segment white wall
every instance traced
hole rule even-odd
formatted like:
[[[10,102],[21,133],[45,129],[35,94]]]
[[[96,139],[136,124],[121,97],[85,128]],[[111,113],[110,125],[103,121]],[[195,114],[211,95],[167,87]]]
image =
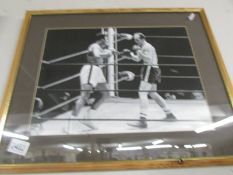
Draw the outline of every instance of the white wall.
[[[233,0],[0,0],[0,68],[1,72],[0,77],[0,102],[3,97],[4,92],[8,77],[16,46],[18,35],[26,9],[27,10],[63,9],[97,8],[140,8],[153,7],[157,8],[161,7],[204,7],[205,9],[224,60],[226,66],[231,79],[233,82],[233,55],[232,51],[233,35],[232,33],[233,29]],[[194,175],[199,174],[211,175],[220,174],[233,174],[233,166],[221,168],[217,167],[211,168],[204,168],[169,170],[158,170],[138,171],[134,172],[130,171],[125,171],[124,174],[145,175],[143,174],[151,175],[162,174],[167,175],[186,174],[190,174]],[[104,174],[120,174],[123,172],[102,172],[96,173],[73,173],[76,174],[82,174],[86,175],[91,174]]]

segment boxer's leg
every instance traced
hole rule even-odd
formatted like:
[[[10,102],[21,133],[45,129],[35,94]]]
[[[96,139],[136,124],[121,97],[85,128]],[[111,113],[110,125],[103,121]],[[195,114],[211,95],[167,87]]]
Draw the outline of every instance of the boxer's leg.
[[[157,88],[157,85],[156,84],[152,84],[151,93],[150,91],[149,95],[162,109],[165,113],[166,115],[166,119],[176,119],[176,118],[172,113],[170,109],[169,109],[165,100],[156,92]]]
[[[94,94],[90,96],[93,97],[95,100],[93,104],[91,106],[92,109],[96,110],[106,99],[107,98],[109,97],[109,93],[107,84],[105,83],[101,83],[97,84],[97,85],[95,89],[97,91],[93,93]]]
[[[140,119],[146,119],[147,115],[148,117],[149,102],[148,95],[148,91],[151,87],[152,86],[148,83],[144,81],[141,81],[140,84],[139,88],[139,92],[140,108]]]
[[[75,104],[72,115],[77,116],[79,116],[77,115],[81,112],[80,111],[85,104],[87,104],[90,97],[90,95],[92,91],[92,86],[88,84],[83,84],[85,85],[81,85],[81,89],[84,91],[81,91],[81,93],[80,97],[75,103]]]
[[[139,93],[140,107],[140,118],[138,122],[134,123],[128,123],[129,127],[130,126],[141,128],[147,128],[147,122],[146,122],[148,114],[149,104],[148,95],[148,91],[151,87],[152,86],[148,83],[144,81],[141,81],[140,84],[139,88],[139,92],[138,95]]]
[[[156,92],[157,88],[156,84],[154,84],[150,87],[152,87],[151,90],[152,90],[149,94],[150,97],[162,108],[165,113],[170,112],[170,110],[169,110],[167,105],[164,99]]]
[[[88,102],[87,102],[89,106],[87,109],[86,113],[84,117],[84,119],[88,119],[85,121],[86,120],[80,122],[82,123],[88,127],[93,130],[97,129],[97,128],[92,122],[90,119],[91,119],[91,113],[99,107],[105,100],[109,95],[107,94],[109,94],[108,90],[107,85],[106,83],[101,83],[97,84],[93,92],[90,94],[89,95],[87,100]],[[93,102],[89,102],[92,101],[92,100],[93,98]]]

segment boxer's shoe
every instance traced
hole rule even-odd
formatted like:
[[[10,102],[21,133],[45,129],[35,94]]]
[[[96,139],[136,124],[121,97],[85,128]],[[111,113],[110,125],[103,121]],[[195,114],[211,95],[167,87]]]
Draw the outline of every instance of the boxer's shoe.
[[[141,117],[140,120],[134,123],[126,123],[130,126],[135,127],[143,129],[148,127],[146,120],[146,118],[145,117]]]
[[[177,120],[177,119],[173,113],[168,113],[167,115],[166,113],[166,118],[163,120],[173,121]]]

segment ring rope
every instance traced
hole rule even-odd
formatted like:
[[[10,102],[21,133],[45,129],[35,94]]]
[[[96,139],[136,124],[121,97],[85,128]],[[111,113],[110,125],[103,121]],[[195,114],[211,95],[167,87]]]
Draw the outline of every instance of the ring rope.
[[[115,64],[111,63],[107,63],[105,64],[101,64],[104,65],[112,65],[127,66],[125,65],[134,66],[149,65],[149,64],[133,63],[113,63]],[[196,67],[196,65],[194,64],[158,64],[158,66],[165,66],[178,67],[182,66],[183,67]],[[82,65],[86,65],[86,63],[56,63],[58,64],[54,64],[52,65],[67,66],[75,66]],[[150,64],[150,66],[154,66],[152,65]]]
[[[114,43],[118,43],[122,41],[127,40],[126,38],[120,38],[122,39],[118,39],[117,41],[114,41]]]
[[[60,80],[54,82],[43,86],[38,86],[38,88],[42,89],[46,89],[53,86],[66,82],[76,78],[80,76],[80,73],[79,73],[72,75],[66,78],[64,78]],[[107,65],[101,65],[98,67],[102,68],[106,66]]]
[[[53,82],[43,86],[38,86],[38,88],[42,89],[46,89],[50,87],[52,87],[59,84],[69,81],[76,78],[80,76],[80,74],[76,74],[72,75],[66,78],[64,78],[60,80]],[[180,78],[189,79],[198,79],[201,77],[197,76],[161,76],[161,78],[178,78],[182,79]],[[140,75],[135,75],[135,77],[140,77]],[[119,82],[123,81],[125,80],[121,80]]]
[[[173,78],[182,79],[180,78],[187,79],[200,79],[200,77],[198,76],[161,76],[161,78]],[[140,77],[140,75],[135,75],[135,77]]]
[[[190,56],[186,55],[188,56],[180,55],[156,55],[159,57],[164,57],[177,58],[186,58],[193,59],[194,57],[195,56]]]
[[[79,56],[85,54],[89,52],[88,50],[83,50],[85,51],[82,51],[74,53],[64,56],[53,59],[50,61],[44,61],[43,59],[42,63],[46,64],[50,64],[66,60],[72,58],[76,56]],[[128,40],[126,38],[123,38],[116,41],[117,42],[121,42],[119,41]]]
[[[115,90],[117,89],[110,90],[112,89],[105,90],[97,89],[94,91],[113,91],[128,92],[171,92],[178,93],[182,92],[186,93],[193,92],[204,92],[204,90],[181,90],[183,89],[178,90],[174,90],[170,89],[166,90],[146,90],[130,89],[123,89]],[[77,92],[84,91],[88,91],[90,90],[76,89],[48,89],[48,91],[54,91],[61,92],[59,91],[65,92],[63,91]]]
[[[50,108],[39,113],[35,113],[33,116],[33,117],[37,117],[43,115],[44,115],[59,108],[68,104],[79,99],[80,97],[81,96],[77,96],[61,103]]]
[[[134,119],[118,118],[111,118],[113,119],[108,118],[104,119],[100,118],[88,118],[90,119],[86,118],[56,118],[50,119],[52,118],[42,117],[44,118],[39,118],[39,120],[44,120],[48,121],[46,120],[53,121],[139,121],[139,119]],[[190,120],[189,120],[180,119],[176,121],[179,122],[200,122],[200,121],[204,122],[204,121],[208,122],[211,120],[197,120],[193,119],[195,120],[190,119]],[[145,120],[149,122],[152,121],[150,122],[157,121],[167,121],[171,122],[169,120],[163,119],[147,119]],[[176,122],[175,120],[174,122]]]
[[[42,63],[47,64],[52,64],[62,61],[72,58],[76,56],[79,56],[85,54],[89,52],[88,50],[86,50],[79,52],[75,53],[60,57],[53,59],[49,61],[47,61],[43,60]],[[158,55],[158,57],[163,57],[178,58],[187,58],[191,59],[195,58],[193,56],[177,55]],[[118,59],[118,61],[120,61],[125,59],[127,59],[123,57],[123,58]]]
[[[77,56],[79,56],[85,54],[89,52],[88,50],[86,50],[79,52],[75,53],[60,57],[54,59],[50,61],[42,61],[42,63],[46,64],[50,64],[58,62],[63,61],[70,58]]]
[[[38,86],[38,88],[42,89],[46,89],[50,87],[52,87],[59,84],[69,81],[76,78],[80,76],[79,72],[78,74],[75,74],[66,78],[64,78],[60,80],[54,82],[43,86]],[[128,78],[122,78],[120,79],[116,82],[114,83],[117,83],[125,80]]]
[[[146,38],[164,38],[171,39],[169,38],[174,39],[189,39],[189,37],[187,36],[146,36]]]
[[[77,100],[81,97],[79,96],[75,96],[77,97],[74,97],[57,105],[54,106],[39,113],[36,113],[31,116],[34,117],[38,118],[38,116],[44,115],[59,108],[64,106]],[[141,92],[205,92],[202,90],[158,90],[154,91],[136,90],[117,90],[120,91],[128,91],[133,92],[131,91],[136,92],[134,91]],[[117,91],[115,90],[94,90],[97,91]],[[88,90],[78,90],[81,91],[90,91]],[[77,89],[76,91],[78,91]]]
[[[63,83],[76,78],[80,76],[79,72],[78,74],[75,74],[66,78],[64,78],[60,80],[54,82],[43,86],[38,86],[38,88],[42,89],[46,89],[53,86]]]

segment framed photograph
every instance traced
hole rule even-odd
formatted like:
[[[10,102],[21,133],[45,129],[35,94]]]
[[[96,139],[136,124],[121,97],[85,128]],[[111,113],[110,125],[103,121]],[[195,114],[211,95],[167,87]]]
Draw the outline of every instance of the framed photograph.
[[[210,28],[204,9],[174,9],[105,9],[83,10],[45,11],[31,11],[27,12],[20,36],[18,45],[0,113],[1,121],[0,173],[22,173],[84,171],[134,169],[163,168],[223,165],[233,165],[233,126],[233,90],[231,82],[228,76],[220,53]]]

